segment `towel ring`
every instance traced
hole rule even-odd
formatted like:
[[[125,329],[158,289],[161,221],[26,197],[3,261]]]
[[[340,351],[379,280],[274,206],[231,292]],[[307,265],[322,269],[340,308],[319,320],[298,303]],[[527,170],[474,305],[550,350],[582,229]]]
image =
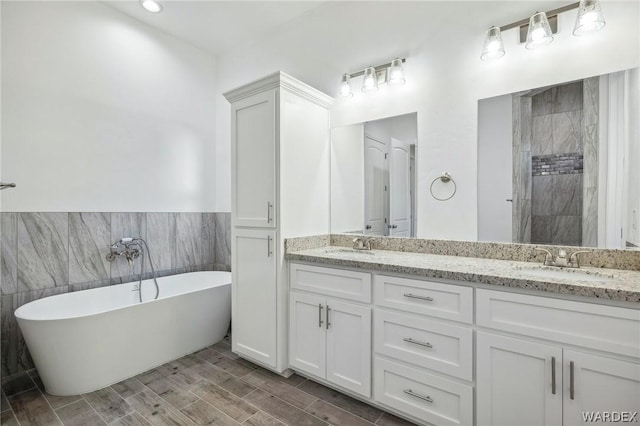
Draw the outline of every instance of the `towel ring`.
[[[439,201],[446,201],[452,198],[456,194],[457,190],[457,186],[454,180],[448,172],[443,172],[440,176],[436,177],[432,182],[430,186],[430,192],[433,198]],[[444,183],[449,183],[449,182],[453,183],[453,189],[452,194],[445,198],[440,198],[436,196],[433,192],[433,186],[438,179]]]

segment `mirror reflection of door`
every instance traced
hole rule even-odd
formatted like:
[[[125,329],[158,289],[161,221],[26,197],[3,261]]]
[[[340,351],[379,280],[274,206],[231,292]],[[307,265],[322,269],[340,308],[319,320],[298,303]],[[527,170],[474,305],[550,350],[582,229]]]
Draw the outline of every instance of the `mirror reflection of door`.
[[[365,168],[364,172],[365,176],[365,234],[382,236],[386,235],[386,217],[388,193],[388,184],[387,147],[385,143],[365,135]]]
[[[410,146],[397,139],[392,137],[391,140],[391,149],[389,163],[389,185],[390,189],[389,196],[390,203],[389,214],[389,236],[408,237],[411,235],[411,199],[410,176]]]

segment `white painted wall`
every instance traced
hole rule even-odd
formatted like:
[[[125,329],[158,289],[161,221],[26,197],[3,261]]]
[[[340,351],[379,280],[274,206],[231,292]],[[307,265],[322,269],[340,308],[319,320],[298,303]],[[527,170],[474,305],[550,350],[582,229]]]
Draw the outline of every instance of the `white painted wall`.
[[[516,29],[506,31],[503,36],[507,53],[501,60],[487,63],[479,59],[484,30],[491,25],[503,25],[509,22],[492,22],[488,19],[475,21],[473,26],[459,26],[452,15],[448,32],[432,34],[428,24],[406,33],[407,40],[423,40],[408,52],[397,47],[387,60],[397,55],[406,55],[406,85],[396,88],[382,87],[377,93],[366,95],[356,90],[355,97],[337,99],[332,110],[332,127],[350,124],[418,111],[418,237],[477,240],[477,104],[480,99],[602,74],[638,66],[640,57],[639,16],[639,2],[606,2],[603,6],[608,24],[602,32],[585,38],[576,38],[571,33],[576,13],[569,12],[559,16],[560,31],[547,49],[531,52],[516,43]],[[221,57],[218,62],[219,93],[280,69],[332,95],[337,95],[340,75],[363,64],[343,62],[342,68],[328,66],[326,55],[317,54],[320,44],[335,53],[335,57],[359,57],[359,50],[382,51],[382,47],[361,38],[362,31],[373,24],[349,7],[341,7],[340,14],[333,11],[336,22],[350,21],[349,29],[356,39],[346,42],[337,27],[331,26],[331,33],[308,23],[304,26],[290,25],[260,43]],[[216,209],[228,210],[230,205],[229,166],[229,107],[222,97],[217,96]],[[428,184],[444,170],[449,171],[459,185],[457,195],[449,202],[438,202],[429,197]],[[395,15],[397,5],[390,2],[377,6],[381,9],[388,7],[387,18]],[[323,11],[315,10],[313,17],[319,21]],[[489,6],[497,10],[501,2],[492,2]],[[464,13],[465,3],[460,2],[460,13]],[[360,79],[354,79],[354,85],[361,84]],[[526,7],[521,16],[530,12]],[[394,30],[404,31],[401,25]],[[384,51],[393,51],[387,45]]]
[[[215,124],[216,62],[214,57],[98,2],[2,2],[2,179],[17,182],[18,188],[3,193],[3,211],[215,211]]]
[[[505,201],[513,197],[512,184],[513,180],[512,157],[512,94],[479,100],[478,113],[478,241],[507,242],[512,242],[512,203]]]

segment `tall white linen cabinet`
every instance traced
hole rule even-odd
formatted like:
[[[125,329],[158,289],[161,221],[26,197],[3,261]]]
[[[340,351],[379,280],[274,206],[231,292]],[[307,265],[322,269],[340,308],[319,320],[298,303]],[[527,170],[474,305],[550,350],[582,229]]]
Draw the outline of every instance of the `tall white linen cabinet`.
[[[232,350],[239,355],[276,372],[283,372],[288,366],[287,352],[288,318],[288,273],[284,260],[284,239],[308,235],[327,234],[329,230],[330,198],[330,115],[329,110],[332,98],[282,72],[278,72],[223,94],[231,104],[232,208]]]

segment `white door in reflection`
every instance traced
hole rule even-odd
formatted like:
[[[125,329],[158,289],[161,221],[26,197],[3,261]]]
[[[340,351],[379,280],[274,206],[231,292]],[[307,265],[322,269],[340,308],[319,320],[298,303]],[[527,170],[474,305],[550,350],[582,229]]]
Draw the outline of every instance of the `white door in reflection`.
[[[377,140],[365,135],[364,172],[365,194],[365,234],[370,235],[377,235],[381,236],[385,235],[387,205],[386,201],[388,198],[388,180],[387,151],[385,143]]]
[[[406,237],[411,236],[411,215],[410,170],[410,146],[395,138],[391,138],[391,148],[389,166],[389,184],[390,188],[389,197],[390,202],[389,231],[389,236]]]

